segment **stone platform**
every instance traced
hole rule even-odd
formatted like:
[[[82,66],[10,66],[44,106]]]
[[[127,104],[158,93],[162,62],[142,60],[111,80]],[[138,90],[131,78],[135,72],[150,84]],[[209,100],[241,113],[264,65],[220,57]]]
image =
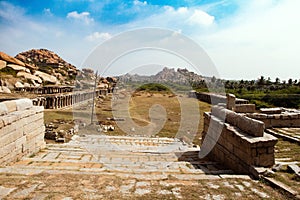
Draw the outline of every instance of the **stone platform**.
[[[249,176],[232,174],[233,172],[221,166],[216,162],[198,159],[199,148],[194,148],[184,144],[177,139],[115,136],[93,135],[75,136],[68,144],[47,144],[46,149],[9,166],[0,168],[0,199],[118,199],[140,199],[143,195],[150,198],[169,199],[217,199],[238,198],[247,196],[253,199],[260,198],[282,197],[279,193],[257,181],[251,180]]]

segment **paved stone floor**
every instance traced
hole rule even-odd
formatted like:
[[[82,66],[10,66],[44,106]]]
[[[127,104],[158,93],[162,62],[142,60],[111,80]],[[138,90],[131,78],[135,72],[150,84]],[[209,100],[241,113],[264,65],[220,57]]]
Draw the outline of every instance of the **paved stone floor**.
[[[300,128],[273,128],[273,130],[284,135],[285,135],[298,139],[300,139]]]
[[[286,199],[282,195],[263,183],[253,180],[244,175],[236,175],[230,170],[224,168],[215,162],[197,159],[199,149],[187,146],[176,139],[163,138],[130,137],[116,136],[87,135],[74,137],[68,144],[48,144],[46,149],[9,166],[0,168],[0,199],[119,199],[259,199]]]

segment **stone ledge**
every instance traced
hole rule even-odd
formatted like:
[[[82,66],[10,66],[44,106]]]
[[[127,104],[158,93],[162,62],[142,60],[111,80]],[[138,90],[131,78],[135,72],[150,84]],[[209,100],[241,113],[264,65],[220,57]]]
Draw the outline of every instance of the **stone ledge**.
[[[22,111],[33,107],[33,103],[32,100],[28,99],[17,99],[19,100],[15,100],[16,104],[16,110],[18,111]]]
[[[219,106],[213,106],[212,109],[212,115],[224,121],[224,120],[230,124],[237,127],[248,134],[253,136],[262,137],[264,133],[265,126],[264,123],[258,120],[250,118],[244,115],[236,113],[233,111],[223,108]]]

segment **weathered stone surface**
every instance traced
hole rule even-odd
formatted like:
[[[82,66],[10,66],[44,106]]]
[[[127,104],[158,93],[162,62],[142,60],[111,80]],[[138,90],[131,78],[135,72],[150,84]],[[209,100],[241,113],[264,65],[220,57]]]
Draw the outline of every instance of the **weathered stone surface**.
[[[57,81],[58,81],[56,77],[45,73],[40,71],[36,71],[34,74],[34,75],[39,77],[45,82],[53,83],[57,83]]]
[[[2,60],[0,60],[0,70],[6,67],[6,61]]]
[[[8,111],[8,112],[12,112],[16,111],[16,102],[12,100],[13,101],[7,101],[3,102],[3,103],[6,107]]]
[[[252,119],[246,116],[239,114],[227,109],[225,109],[219,106],[213,106],[212,109],[212,115],[213,115],[224,121],[225,117],[227,122],[235,126],[236,126],[243,131],[244,131],[250,135],[259,137],[263,136],[264,130],[265,128],[264,123],[258,120]]]
[[[0,52],[0,59],[1,59],[9,63],[11,63],[19,65],[25,67],[25,64],[21,61],[4,53],[5,52]]]
[[[252,135],[258,137],[262,137],[264,133],[265,126],[263,122],[253,119],[249,118],[245,116],[242,116],[237,119],[237,127],[244,131],[245,131],[250,135]]]
[[[29,73],[28,73],[21,71],[17,73],[17,77],[24,77],[26,79],[32,80],[38,82],[38,83],[42,83],[42,79],[36,76]]]
[[[30,84],[28,83],[24,83],[24,87],[30,87]]]
[[[275,161],[274,156],[274,147],[277,142],[277,138],[264,132],[264,123],[260,121],[252,119],[224,108],[217,106],[212,106],[212,114],[206,113],[204,115],[204,130],[202,134],[202,143],[200,155],[210,150],[207,148],[212,148],[208,155],[209,158],[216,160],[239,173],[246,173],[251,174],[251,165],[258,166],[269,167],[273,165]],[[217,117],[226,115],[226,123]],[[260,135],[256,134],[260,132]]]
[[[8,87],[4,86],[0,86],[1,88],[1,92],[6,93],[11,93],[11,91]]]
[[[297,165],[295,164],[291,165],[293,164],[289,165],[288,164],[287,168],[290,172],[295,173],[299,178],[300,176],[300,167]]]
[[[10,193],[16,189],[17,188],[8,188],[1,186],[0,187],[0,199],[1,199],[5,197],[10,194]]]
[[[9,67],[16,71],[23,71],[29,73],[30,73],[30,70],[23,66],[18,65],[14,64],[8,64],[7,67]]]
[[[17,88],[23,88],[24,86],[21,82],[17,81],[14,86]]]
[[[8,110],[5,104],[4,103],[0,103],[0,116],[3,115],[7,114],[8,112]]]
[[[235,112],[240,113],[254,113],[256,110],[255,104],[236,104],[235,107]]]
[[[15,100],[16,104],[16,110],[18,111],[22,111],[30,108],[34,106],[33,105],[32,100],[28,99],[17,99],[19,100]]]
[[[0,138],[1,136],[0,145],[0,165],[7,164],[18,159],[25,155],[29,153],[34,153],[38,151],[45,146],[44,139],[44,132],[45,130],[43,116],[43,107],[33,107],[32,101],[29,99],[17,99],[19,100],[6,101],[0,103],[1,114],[0,119]]]
[[[236,107],[235,103],[236,99],[235,95],[231,94],[228,94],[226,95],[227,99],[227,109],[231,110],[235,110],[235,105]]]
[[[261,113],[266,114],[281,114],[282,110],[281,108],[262,108],[260,109]]]

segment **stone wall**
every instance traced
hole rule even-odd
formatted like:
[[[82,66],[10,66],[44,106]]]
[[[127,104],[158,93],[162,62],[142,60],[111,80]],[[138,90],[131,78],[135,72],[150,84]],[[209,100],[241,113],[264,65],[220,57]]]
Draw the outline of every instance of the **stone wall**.
[[[265,128],[287,127],[300,127],[300,111],[295,111],[293,112],[283,112],[280,114],[273,114],[255,113],[248,113],[247,116],[251,118],[259,120],[265,123]]]
[[[254,167],[268,167],[274,165],[274,147],[277,142],[277,138],[264,132],[264,123],[260,121],[249,118],[242,114],[237,113],[219,106],[213,106],[211,113],[204,113],[204,130],[202,134],[202,144],[200,153],[206,151],[211,147],[213,147],[207,156],[211,159],[219,162],[239,173],[247,174],[251,174],[251,170]]]
[[[223,95],[212,93],[198,92],[192,91],[194,92],[190,92],[189,95],[191,97],[196,97],[198,100],[206,102],[211,104],[216,105],[220,103],[226,103],[227,101],[227,99],[225,95]],[[248,100],[236,98],[235,101],[236,104],[245,104],[249,103]]]
[[[5,165],[10,163],[16,161],[24,156],[36,153],[41,149],[45,147],[44,136],[45,129],[44,122],[44,116],[43,112],[44,108],[39,106],[33,106],[31,99],[20,99],[18,100],[14,100],[2,102],[0,104],[0,165]]]

